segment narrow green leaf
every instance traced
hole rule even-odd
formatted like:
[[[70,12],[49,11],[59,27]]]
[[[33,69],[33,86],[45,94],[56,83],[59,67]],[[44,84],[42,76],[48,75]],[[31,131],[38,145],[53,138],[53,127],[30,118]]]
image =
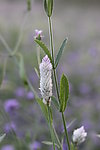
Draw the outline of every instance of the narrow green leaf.
[[[52,64],[52,60],[50,52],[46,46],[43,42],[37,39],[35,39],[35,42],[42,48],[45,53],[46,54],[47,54]]]
[[[65,45],[68,40],[67,37],[63,42],[58,53],[56,57],[55,64],[55,69],[57,67],[60,59],[62,55],[62,53],[64,49]]]
[[[43,114],[44,114],[45,117],[48,123],[49,120],[48,113],[47,105],[45,105],[41,99],[37,98],[36,99],[37,103],[39,104]]]
[[[0,86],[1,86],[6,73],[7,61],[9,60],[6,58],[4,62],[2,70],[0,72]]]
[[[3,70],[0,70],[0,87],[2,85],[3,77]]]
[[[75,150],[74,147],[73,143],[71,143],[71,150]]]
[[[40,77],[39,72],[37,69],[37,68],[34,67],[34,69],[38,77]]]
[[[66,108],[69,95],[69,85],[67,77],[63,74],[61,78],[60,85],[60,112],[64,112]]]
[[[19,74],[25,86],[27,87],[28,83],[27,82],[25,70],[24,63],[24,59],[22,54],[20,53],[18,53],[19,59],[18,64],[19,62]]]
[[[52,102],[57,110],[61,109],[60,108],[59,104],[57,100],[53,95],[51,98]]]
[[[49,141],[42,141],[43,144],[51,146],[52,144],[53,146],[53,143]],[[60,148],[58,144],[55,143],[55,147],[56,145],[59,149]]]
[[[0,136],[0,144],[2,142],[6,135],[7,134],[4,134]]]

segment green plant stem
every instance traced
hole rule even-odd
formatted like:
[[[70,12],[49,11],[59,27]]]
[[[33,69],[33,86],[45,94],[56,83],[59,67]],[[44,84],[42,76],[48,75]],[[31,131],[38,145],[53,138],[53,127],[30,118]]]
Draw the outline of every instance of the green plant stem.
[[[48,107],[48,111],[49,121],[49,125],[51,136],[51,137],[53,144],[53,150],[55,150],[55,144],[52,132],[53,132],[52,125],[51,121],[50,110],[49,106],[46,107]]]
[[[40,48],[37,44],[37,55],[38,67],[40,64]]]
[[[66,124],[64,114],[62,111],[62,116],[63,122],[65,133],[68,146],[68,149],[70,150],[70,145],[68,136],[68,132],[66,126]]]
[[[49,16],[49,27],[50,41],[51,48],[52,56],[53,70],[54,77],[56,88],[57,96],[60,103],[59,93],[58,84],[58,83],[56,75],[56,71],[54,65],[54,56],[53,43],[53,32],[51,23],[51,19]],[[70,150],[70,144],[68,136],[68,134],[65,121],[64,113],[62,111],[62,118],[65,132],[67,142],[68,146],[68,149]]]
[[[53,33],[52,28],[51,17],[49,17],[49,29],[50,41],[51,51],[52,57],[53,69],[54,67],[54,51],[53,48],[54,50],[53,45],[54,45],[53,42]]]

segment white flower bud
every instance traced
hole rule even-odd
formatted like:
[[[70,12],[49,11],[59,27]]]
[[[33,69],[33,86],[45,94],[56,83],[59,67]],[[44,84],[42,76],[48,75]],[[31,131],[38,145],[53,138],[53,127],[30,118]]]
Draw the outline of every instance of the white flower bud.
[[[74,143],[78,145],[83,142],[85,141],[87,135],[87,131],[86,133],[83,125],[82,127],[78,128],[79,129],[74,130],[72,138]]]
[[[52,73],[52,64],[51,64],[49,59],[47,55],[42,59],[42,61],[40,65],[40,89],[43,100],[43,103],[48,104],[50,106],[51,99],[52,93],[52,77],[51,79]]]

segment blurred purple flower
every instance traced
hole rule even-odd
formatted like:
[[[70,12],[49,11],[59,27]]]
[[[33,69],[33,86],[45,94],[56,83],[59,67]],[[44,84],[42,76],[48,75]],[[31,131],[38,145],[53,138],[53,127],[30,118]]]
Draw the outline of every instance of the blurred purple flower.
[[[80,83],[79,90],[81,94],[87,94],[91,91],[91,87],[86,83],[82,83],[81,85]]]
[[[26,93],[24,88],[21,87],[19,88],[15,91],[16,96],[21,97],[23,97],[25,94]]]
[[[19,106],[19,102],[15,99],[8,99],[4,104],[5,111],[9,113],[14,111],[18,109],[20,105]]]
[[[12,122],[10,123],[5,124],[4,129],[5,133],[8,133],[12,130],[16,131],[16,125]]]
[[[63,150],[67,150],[67,146],[64,142],[63,146]]]
[[[2,147],[1,150],[15,150],[14,146],[10,145],[6,145]]]
[[[36,150],[41,148],[41,144],[37,141],[35,141],[31,144],[30,144],[29,148],[30,146],[30,150]]]
[[[34,95],[32,91],[30,91],[27,93],[27,97],[29,100],[34,99]]]

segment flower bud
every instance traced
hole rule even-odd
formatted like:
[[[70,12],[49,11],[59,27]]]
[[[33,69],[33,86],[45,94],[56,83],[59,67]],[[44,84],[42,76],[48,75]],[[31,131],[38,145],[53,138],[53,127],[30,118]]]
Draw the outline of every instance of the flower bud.
[[[86,133],[83,125],[82,127],[78,128],[79,129],[74,130],[72,140],[73,138],[73,142],[77,145],[78,145],[85,141],[87,135],[87,131]]]
[[[42,61],[40,65],[40,89],[43,100],[44,105],[45,104],[48,104],[50,106],[51,99],[52,93],[52,78],[51,80],[52,72],[52,64],[51,64],[49,59],[47,55],[42,59]]]
[[[36,28],[34,38],[35,39],[41,40],[43,36],[42,35],[42,30],[37,30]]]
[[[53,9],[53,0],[44,0],[44,8],[46,13],[48,17],[51,17]]]

